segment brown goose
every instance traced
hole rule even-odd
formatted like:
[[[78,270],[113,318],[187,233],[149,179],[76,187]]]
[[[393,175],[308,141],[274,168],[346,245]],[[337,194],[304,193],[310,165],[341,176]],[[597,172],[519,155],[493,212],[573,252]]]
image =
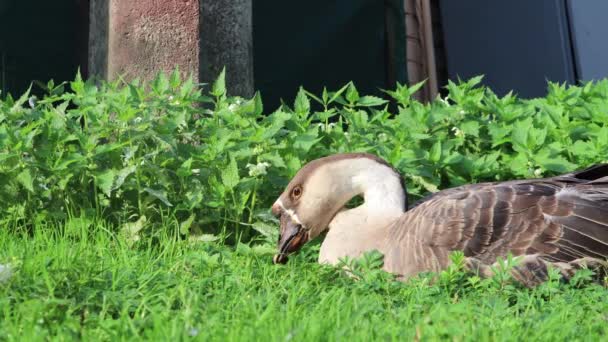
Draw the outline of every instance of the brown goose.
[[[513,271],[514,277],[527,286],[533,286],[546,279],[548,265],[556,267],[565,278],[571,276],[576,268],[584,266],[603,267],[608,257],[608,164],[594,166],[585,170],[550,178],[467,185],[440,191],[420,201],[407,210],[406,193],[401,175],[385,161],[368,153],[348,153],[334,155],[314,160],[303,167],[291,181],[272,207],[273,214],[280,218],[279,252],[274,259],[274,263],[285,263],[288,255],[327,229],[329,229],[320,249],[319,262],[335,264],[344,256],[356,257],[367,251],[377,250],[384,254],[384,269],[403,279],[423,271],[438,271],[448,266],[450,251],[462,250],[467,258],[466,265],[486,277],[491,274],[490,267],[498,257],[505,257],[509,252],[523,260]],[[363,195],[364,203],[355,208],[345,209],[345,204],[356,195]]]

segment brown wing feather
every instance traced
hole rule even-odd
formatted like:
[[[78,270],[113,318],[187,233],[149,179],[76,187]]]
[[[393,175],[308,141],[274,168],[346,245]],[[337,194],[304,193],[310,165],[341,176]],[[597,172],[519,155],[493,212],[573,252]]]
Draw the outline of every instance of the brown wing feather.
[[[597,179],[578,179],[574,173],[566,176],[534,181],[516,181],[500,183],[489,183],[466,186],[439,192],[403,215],[390,230],[385,258],[385,268],[392,272],[404,275],[425,271],[436,271],[448,265],[450,251],[462,250],[466,256],[475,258],[486,264],[494,263],[497,258],[510,252],[514,255],[539,255],[547,260],[565,262],[587,257],[608,259],[608,182]]]

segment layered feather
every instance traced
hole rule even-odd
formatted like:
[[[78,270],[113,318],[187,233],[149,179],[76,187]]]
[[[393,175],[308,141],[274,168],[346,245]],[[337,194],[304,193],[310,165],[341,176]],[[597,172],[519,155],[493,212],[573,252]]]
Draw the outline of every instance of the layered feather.
[[[405,213],[389,228],[386,240],[385,268],[391,272],[407,276],[423,271],[437,271],[447,266],[450,252],[461,249],[467,257],[474,258],[484,264],[492,264],[499,257],[511,253],[515,256],[534,256],[546,261],[566,263],[585,258],[604,260],[608,259],[608,164],[591,167],[582,171],[551,178],[541,179],[467,185],[438,192],[418,203]]]

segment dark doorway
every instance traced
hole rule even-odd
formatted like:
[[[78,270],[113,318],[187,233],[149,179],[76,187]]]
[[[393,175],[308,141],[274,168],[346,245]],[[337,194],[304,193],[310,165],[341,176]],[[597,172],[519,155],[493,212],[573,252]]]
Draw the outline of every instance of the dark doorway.
[[[0,5],[0,89],[2,98],[8,93],[15,97],[21,95],[30,85],[34,81],[46,82],[52,78],[56,83],[73,79],[79,67],[86,77],[88,34],[88,0],[1,0]],[[31,88],[34,94],[43,93],[43,89],[35,85]]]
[[[271,110],[280,104],[281,99],[290,104],[300,85],[319,95],[325,85],[332,91],[352,80],[362,94],[374,94],[382,96],[379,88],[393,88],[395,82],[406,83],[404,7],[402,0],[310,0],[305,2],[253,0],[254,70],[255,88],[261,91],[264,102]]]

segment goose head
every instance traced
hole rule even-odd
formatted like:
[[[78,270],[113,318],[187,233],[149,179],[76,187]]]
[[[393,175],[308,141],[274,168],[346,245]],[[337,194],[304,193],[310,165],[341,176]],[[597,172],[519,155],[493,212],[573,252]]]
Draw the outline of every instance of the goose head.
[[[299,170],[272,206],[272,212],[280,221],[280,233],[278,245],[278,253],[272,260],[276,263],[285,263],[289,254],[297,251],[307,242],[313,239],[330,227],[337,214],[347,211],[343,208],[349,200],[358,195],[362,195],[364,199],[363,207],[379,215],[388,215],[401,214],[406,208],[406,196],[401,176],[385,161],[372,154],[364,153],[343,153],[317,159],[310,162]]]

